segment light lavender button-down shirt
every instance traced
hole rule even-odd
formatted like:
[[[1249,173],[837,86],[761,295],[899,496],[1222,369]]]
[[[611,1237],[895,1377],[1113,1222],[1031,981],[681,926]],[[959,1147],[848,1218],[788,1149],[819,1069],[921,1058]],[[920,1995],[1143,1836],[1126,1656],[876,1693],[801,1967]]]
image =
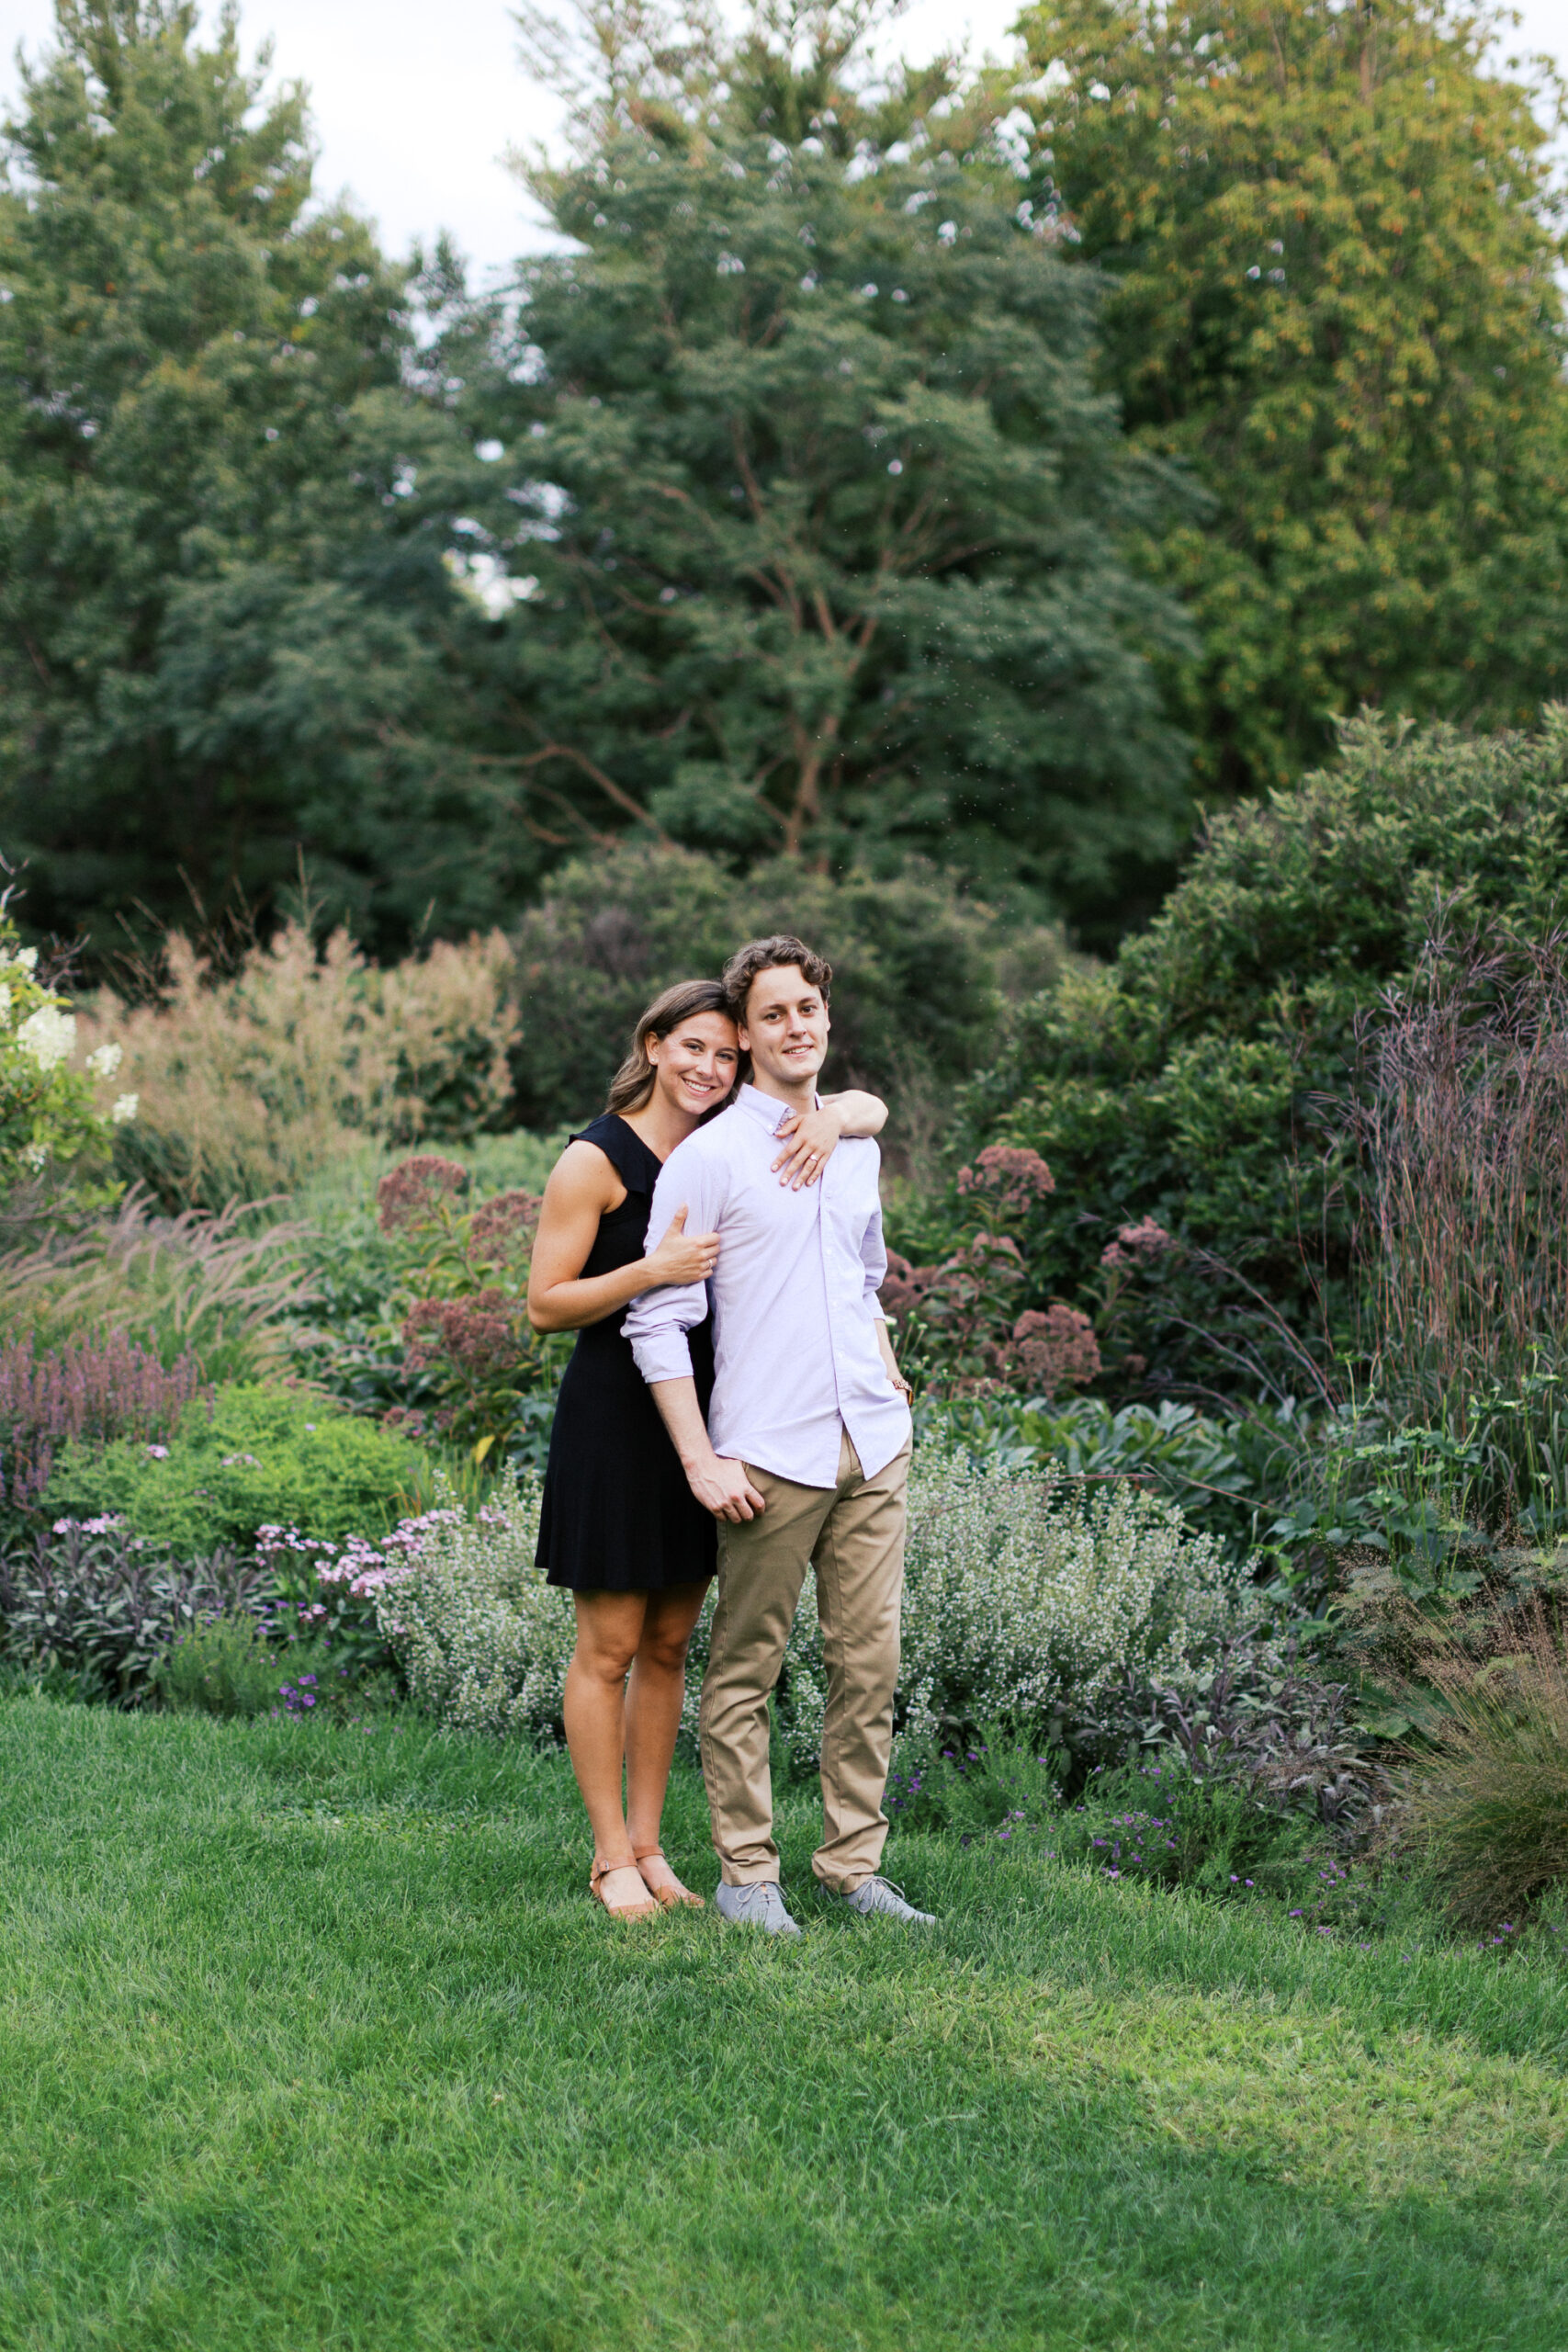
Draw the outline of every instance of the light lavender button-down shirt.
[[[815,1187],[784,1188],[770,1165],[777,1154],[776,1129],[789,1106],[747,1085],[731,1106],[678,1147],[664,1165],[654,1193],[646,1248],[654,1250],[683,1203],[688,1234],[717,1231],[722,1243],[712,1283],[653,1288],[634,1300],[622,1327],[645,1381],[655,1383],[691,1376],[687,1333],[705,1314],[711,1287],[715,1324],[716,1379],[708,1427],[715,1452],[805,1485],[829,1489],[838,1482],[841,1430],[847,1430],[866,1476],[874,1476],[897,1454],[910,1436],[910,1415],[881,1357],[875,1325],[885,1319],[875,1295],[886,1272],[878,1183],[880,1155],[874,1140],[841,1139]]]

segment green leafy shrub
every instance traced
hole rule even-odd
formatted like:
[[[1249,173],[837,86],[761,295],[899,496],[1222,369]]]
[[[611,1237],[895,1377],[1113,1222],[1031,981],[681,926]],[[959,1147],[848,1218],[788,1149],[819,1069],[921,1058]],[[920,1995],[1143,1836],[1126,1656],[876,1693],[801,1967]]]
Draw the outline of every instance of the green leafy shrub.
[[[513,939],[523,1032],[512,1053],[519,1118],[532,1127],[577,1124],[599,1110],[637,1015],[657,991],[676,979],[716,972],[746,937],[793,931],[834,965],[829,1085],[859,1081],[887,1091],[908,1125],[931,1114],[931,1092],[947,1091],[995,1049],[1002,1032],[999,981],[1039,989],[1070,962],[1057,932],[1005,923],[933,870],[830,879],[795,861],[766,865],[740,879],[698,853],[634,842],[553,874],[545,903],[524,918]]]
[[[178,1634],[158,1663],[152,1680],[158,1698],[171,1710],[205,1713],[227,1718],[252,1717],[276,1707],[279,1689],[278,1665],[255,1618],[249,1615],[223,1614]]]
[[[1359,1024],[1389,989],[1418,973],[1435,922],[1545,938],[1568,912],[1568,711],[1547,710],[1537,733],[1474,738],[1440,726],[1416,731],[1364,718],[1344,728],[1340,762],[1290,790],[1214,818],[1190,871],[1146,933],[1125,943],[1111,967],[1064,973],[1057,987],[1020,1010],[1007,1050],[965,1092],[964,1156],[991,1140],[1033,1149],[1050,1164],[1056,1189],[1032,1204],[1019,1230],[1030,1277],[1020,1305],[1042,1305],[1057,1293],[1096,1313],[1103,1299],[1103,1254],[1126,1222],[1150,1218],[1179,1246],[1151,1280],[1145,1305],[1131,1291],[1121,1300],[1122,1344],[1156,1371],[1180,1368],[1225,1315],[1286,1376],[1303,1376],[1271,1315],[1303,1346],[1354,1336],[1348,1285],[1357,1196],[1353,1154],[1331,1105],[1345,1104],[1356,1082]],[[1224,1275],[1224,1265],[1243,1267],[1251,1291]],[[948,1227],[962,1229],[953,1196]]]
[[[1050,1476],[985,1469],[931,1449],[918,1453],[911,1475],[899,1709],[907,1759],[933,1746],[943,1726],[998,1717],[1059,1741],[1095,1717],[1111,1686],[1190,1691],[1228,1643],[1250,1634],[1261,1659],[1269,1655],[1266,1600],[1212,1539],[1191,1533],[1169,1504],[1127,1489],[1087,1499],[1064,1493]],[[408,1569],[385,1578],[377,1592],[378,1615],[416,1702],[459,1728],[550,1736],[558,1731],[564,1679],[576,1635],[571,1597],[548,1586],[534,1564],[538,1486],[509,1475],[481,1512],[435,1511]],[[776,1709],[783,1740],[795,1764],[807,1770],[818,1752],[827,1690],[820,1629],[809,1585],[790,1636]],[[685,1725],[692,1730],[706,1657],[710,1610],[699,1621],[689,1657]],[[1138,1731],[1118,1724],[1122,1747]]]
[[[265,1589],[261,1570],[225,1547],[180,1556],[131,1534],[122,1521],[104,1516],[58,1529],[0,1555],[0,1650],[72,1697],[130,1706],[151,1696],[161,1662],[174,1641],[219,1613],[261,1607]]]
[[[165,1449],[121,1440],[97,1452],[79,1443],[63,1447],[39,1508],[52,1520],[121,1514],[130,1532],[178,1553],[194,1554],[221,1542],[249,1551],[262,1527],[275,1522],[331,1539],[384,1531],[430,1480],[430,1464],[424,1452],[400,1434],[374,1426],[298,1391],[239,1384],[218,1391],[209,1418],[199,1407],[187,1414]]]
[[[538,1481],[506,1472],[491,1504],[473,1516],[451,1507],[448,1489],[405,1574],[384,1581],[375,1595],[378,1617],[416,1705],[458,1729],[540,1737],[558,1734],[565,1677],[575,1645],[576,1624],[572,1595],[546,1583],[545,1572],[535,1565],[540,1492]]]

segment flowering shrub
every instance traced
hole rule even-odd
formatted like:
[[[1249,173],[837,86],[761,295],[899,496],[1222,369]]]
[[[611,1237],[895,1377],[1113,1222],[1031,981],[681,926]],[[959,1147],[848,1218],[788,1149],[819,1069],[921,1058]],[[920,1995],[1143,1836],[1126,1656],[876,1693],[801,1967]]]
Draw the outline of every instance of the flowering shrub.
[[[537,1480],[508,1471],[494,1500],[471,1518],[446,1504],[423,1521],[406,1568],[385,1578],[376,1592],[377,1614],[417,1704],[458,1729],[539,1736],[559,1726],[565,1677],[576,1639],[572,1595],[549,1585],[535,1564],[540,1491]]]
[[[378,1615],[378,1595],[404,1577],[434,1529],[461,1516],[446,1508],[403,1519],[391,1532],[373,1542],[356,1533],[339,1541],[308,1535],[296,1527],[263,1526],[257,1532],[254,1557],[265,1573],[270,1603],[263,1624],[270,1639],[283,1645],[325,1639],[339,1669],[354,1679],[389,1666],[393,1657]]]
[[[0,1349],[0,1503],[23,1510],[37,1501],[51,1476],[56,1446],[70,1439],[104,1442],[121,1437],[141,1439],[150,1451],[166,1455],[167,1448],[153,1443],[176,1430],[185,1408],[203,1390],[200,1365],[187,1353],[167,1372],[155,1355],[116,1332],[99,1340],[84,1336],[52,1352],[38,1355],[31,1337]]]
[[[1102,1365],[1094,1327],[1088,1316],[1061,1301],[1018,1314],[1019,1295],[1026,1282],[1028,1261],[1020,1237],[1026,1234],[1031,1213],[1055,1190],[1050,1167],[1032,1150],[992,1144],[958,1172],[957,1189],[961,1201],[988,1220],[939,1264],[918,1266],[890,1250],[887,1279],[879,1293],[884,1307],[898,1327],[899,1359],[914,1379],[947,1396],[982,1395],[998,1386],[1024,1387],[1047,1399],[1098,1378]]]
[[[0,1193],[41,1171],[51,1162],[68,1162],[106,1143],[114,1127],[137,1116],[137,1095],[120,1091],[100,1110],[95,1090],[113,1080],[121,1057],[113,1046],[89,1054],[83,1072],[69,1068],[77,1045],[77,1019],[62,997],[37,978],[37,949],[17,947],[15,931],[0,897]]]
[[[1226,1645],[1249,1634],[1259,1656],[1269,1653],[1262,1596],[1211,1537],[1192,1534],[1174,1506],[1126,1487],[1086,1500],[1047,1476],[987,1470],[933,1451],[918,1453],[911,1474],[899,1711],[907,1757],[930,1745],[944,1724],[999,1719],[1060,1741],[1066,1725],[1091,1724],[1108,1693],[1194,1693]],[[538,1736],[556,1733],[576,1629],[570,1595],[550,1587],[535,1564],[538,1486],[510,1476],[496,1503],[473,1519],[447,1508],[425,1516],[406,1551],[375,1586],[377,1615],[418,1704],[458,1728]],[[827,1681],[813,1589],[809,1582],[788,1644],[778,1712],[795,1761],[809,1766],[819,1749]],[[694,1730],[712,1608],[701,1617],[691,1648],[684,1724]]]
[[[558,1364],[561,1350],[533,1332],[525,1305],[532,1242],[542,1202],[525,1190],[506,1191],[467,1208],[468,1172],[457,1162],[424,1154],[405,1160],[381,1180],[377,1193],[378,1224],[404,1251],[401,1284],[403,1374],[411,1403],[391,1408],[397,1425],[468,1446],[479,1463],[516,1428],[526,1399]]]

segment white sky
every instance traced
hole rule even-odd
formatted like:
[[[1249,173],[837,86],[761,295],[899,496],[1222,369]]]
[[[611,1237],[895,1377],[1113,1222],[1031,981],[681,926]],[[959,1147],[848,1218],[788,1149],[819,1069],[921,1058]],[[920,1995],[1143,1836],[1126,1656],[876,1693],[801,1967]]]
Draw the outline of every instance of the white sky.
[[[317,187],[325,196],[345,189],[378,220],[387,250],[400,256],[415,238],[446,227],[482,273],[542,242],[540,228],[499,158],[504,146],[551,139],[558,117],[550,96],[524,78],[506,1],[502,0],[242,0],[241,30],[248,55],[267,33],[275,40],[275,71],[307,82],[322,153]],[[973,51],[1009,54],[1006,28],[1018,12],[1019,0],[912,0],[893,38],[896,51],[919,61],[967,36]],[[14,59],[18,41],[34,57],[53,32],[52,0],[0,0],[0,106],[8,106],[17,88]],[[1546,51],[1568,66],[1568,0],[1520,0],[1523,47]]]

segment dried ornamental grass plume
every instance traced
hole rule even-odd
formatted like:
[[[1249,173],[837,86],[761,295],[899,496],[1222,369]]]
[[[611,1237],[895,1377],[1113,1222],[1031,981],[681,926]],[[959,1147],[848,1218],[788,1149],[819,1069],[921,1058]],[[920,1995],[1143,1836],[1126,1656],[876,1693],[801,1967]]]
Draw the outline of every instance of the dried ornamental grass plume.
[[[212,1380],[256,1377],[288,1363],[289,1339],[287,1321],[313,1297],[311,1279],[298,1263],[298,1246],[305,1228],[293,1223],[255,1223],[256,1212],[234,1204],[217,1216],[191,1209],[173,1218],[153,1214],[145,1189],[132,1186],[115,1213],[80,1234],[52,1237],[41,1245],[0,1251],[0,1332],[31,1330],[41,1343],[62,1342],[78,1334],[127,1329],[144,1341],[151,1335],[164,1359],[194,1354]]]
[[[386,972],[370,967],[345,931],[336,931],[320,950],[306,925],[289,922],[225,978],[179,933],[166,936],[159,1001],[133,1008],[106,991],[78,1010],[94,1053],[120,1049],[127,1091],[120,1100],[138,1102],[136,1128],[117,1146],[120,1160],[174,1206],[195,1201],[213,1206],[292,1190],[367,1134],[404,1145],[424,1134],[462,1138],[493,1124],[510,1096],[509,1053],[520,1032],[517,1012],[506,1002],[511,955],[501,934],[436,947]]]
[[[380,1180],[377,1188],[378,1221],[382,1231],[388,1234],[435,1222],[444,1209],[468,1191],[469,1172],[460,1163],[434,1155],[420,1155],[405,1159]]]
[[[1568,1663],[1561,1610],[1537,1594],[1518,1608],[1469,1623],[1437,1624],[1407,1606],[1402,1616],[1416,1671],[1405,1696],[1430,1745],[1407,1773],[1403,1815],[1391,1824],[1391,1836],[1414,1840],[1429,1856],[1456,1922],[1487,1930],[1521,1912],[1547,1888],[1568,1879]],[[1422,1703],[1423,1692],[1438,1694],[1438,1708]]]

